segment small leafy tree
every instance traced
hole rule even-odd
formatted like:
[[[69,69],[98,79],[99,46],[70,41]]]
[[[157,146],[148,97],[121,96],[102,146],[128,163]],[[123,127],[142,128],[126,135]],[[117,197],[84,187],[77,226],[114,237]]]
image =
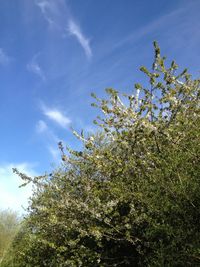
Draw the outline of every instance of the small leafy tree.
[[[0,212],[0,262],[1,262],[6,252],[16,233],[18,228],[19,223],[19,219],[17,213],[10,210],[3,210],[1,211]]]
[[[14,266],[156,266],[200,266],[200,227],[199,223],[200,211],[200,166],[199,162],[200,148],[199,144],[200,136],[200,80],[193,80],[186,70],[177,74],[178,65],[173,61],[168,68],[165,63],[165,58],[161,57],[158,45],[154,42],[155,52],[155,59],[151,71],[141,66],[141,71],[145,73],[149,80],[149,87],[146,88],[139,84],[135,84],[135,91],[133,95],[121,94],[113,89],[107,89],[108,99],[100,99],[93,94],[96,101],[93,105],[100,109],[103,113],[103,117],[99,117],[93,122],[101,128],[98,133],[87,136],[74,132],[84,145],[84,149],[80,151],[69,149],[67,153],[61,142],[59,145],[62,155],[62,166],[49,175],[33,178],[27,177],[15,170],[26,182],[32,181],[36,188],[29,207],[29,213],[22,231],[13,244]]]

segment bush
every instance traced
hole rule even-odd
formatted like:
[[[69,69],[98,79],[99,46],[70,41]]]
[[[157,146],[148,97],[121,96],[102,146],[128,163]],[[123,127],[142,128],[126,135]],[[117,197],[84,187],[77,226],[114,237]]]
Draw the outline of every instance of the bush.
[[[155,52],[155,60],[151,72],[144,67],[140,68],[147,76],[149,80],[149,88],[145,88],[139,84],[135,84],[135,95],[119,94],[116,90],[107,89],[108,99],[100,99],[93,94],[96,102],[92,105],[100,108],[104,115],[93,122],[101,128],[98,133],[87,136],[74,132],[84,145],[83,151],[77,151],[67,148],[67,153],[61,142],[59,146],[62,154],[62,166],[49,175],[33,178],[27,177],[27,181],[32,181],[36,187],[29,209],[29,213],[23,229],[14,242],[12,249],[14,266],[155,266],[200,266],[200,227],[199,223],[200,207],[200,166],[199,162],[200,148],[199,144],[200,126],[200,114],[199,110],[200,80],[192,80],[186,69],[182,73],[176,74],[178,65],[174,62],[167,68],[165,64],[165,58],[161,57],[158,45],[154,42]],[[15,170],[25,181],[26,177]]]

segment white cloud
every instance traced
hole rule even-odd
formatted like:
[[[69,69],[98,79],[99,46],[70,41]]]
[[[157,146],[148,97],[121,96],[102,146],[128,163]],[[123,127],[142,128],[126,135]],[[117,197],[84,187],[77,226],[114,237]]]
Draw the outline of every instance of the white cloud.
[[[90,58],[92,55],[92,51],[90,46],[90,42],[83,34],[80,27],[76,24],[74,20],[70,19],[68,23],[68,30],[71,35],[75,36],[78,41],[84,50],[87,57]]]
[[[56,5],[54,1],[44,0],[39,0],[35,1],[35,3],[40,9],[45,19],[48,23],[50,27],[55,26],[57,26],[55,21],[54,20],[54,13],[56,10]]]
[[[37,0],[39,1],[35,1],[36,5],[40,8],[42,13],[43,13],[44,16],[46,16],[48,9],[52,9],[50,8],[52,7],[49,1],[45,0]]]
[[[39,54],[35,54],[37,55],[34,55],[32,59],[27,65],[27,67],[28,71],[32,72],[37,75],[44,81],[46,80],[44,73],[39,64],[37,61],[37,58]]]
[[[83,33],[80,26],[76,23],[64,0],[36,0],[35,3],[40,9],[43,15],[43,16],[48,23],[51,28],[61,31],[62,36],[64,36],[66,32],[66,24],[67,26],[67,30],[71,35],[75,37],[83,49],[85,53],[88,58],[91,58],[92,54],[92,51],[90,46],[90,42],[89,40]]]
[[[45,121],[41,120],[39,120],[36,125],[36,130],[37,134],[42,134],[42,137],[45,145],[52,158],[55,163],[59,163],[60,161],[60,153],[58,148],[58,144],[60,140],[61,141],[55,134],[48,126]]]
[[[61,140],[47,124],[44,120],[39,120],[36,124],[36,133],[42,136],[44,143],[53,160],[56,164],[61,162],[60,161],[61,157],[60,156],[60,152],[58,148],[58,143],[63,140]],[[64,128],[68,128],[71,121],[68,117],[65,116],[62,112],[57,109],[51,109],[45,105],[41,101],[40,105],[44,115],[48,118],[56,123],[60,126]]]
[[[10,63],[11,59],[4,51],[1,47],[0,50],[0,65],[8,65]]]
[[[47,117],[61,126],[65,128],[68,127],[71,122],[71,120],[67,117],[60,111],[59,110],[54,108],[55,109],[51,109],[43,105],[42,104],[42,109],[45,116],[47,116]]]
[[[56,163],[59,163],[61,159],[60,152],[58,148],[58,145],[57,147],[53,147],[51,144],[48,148],[49,151],[52,157]]]
[[[45,132],[48,128],[47,124],[42,120],[39,120],[36,125],[36,131],[39,133],[41,133]]]
[[[12,168],[16,168],[21,172],[26,174],[27,175],[32,177],[37,176],[36,172],[33,170],[33,166],[27,163],[23,163],[17,164],[10,163],[8,164],[4,164],[0,165],[0,209],[5,209],[10,208],[17,211],[22,212],[22,207],[26,208],[28,204],[28,199],[31,195],[32,193],[32,189],[31,185],[28,185],[24,187],[20,188],[19,187],[23,182],[20,177],[13,173]]]
[[[36,124],[36,132],[39,134],[44,134],[45,138],[45,140],[51,143],[55,143],[57,144],[60,140],[54,133],[47,125],[43,120],[39,120]]]

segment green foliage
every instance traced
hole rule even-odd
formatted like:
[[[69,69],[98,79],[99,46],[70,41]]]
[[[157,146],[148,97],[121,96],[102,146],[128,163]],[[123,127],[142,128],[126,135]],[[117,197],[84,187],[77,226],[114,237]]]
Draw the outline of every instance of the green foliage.
[[[169,68],[165,66],[165,58],[161,57],[158,45],[154,42],[155,52],[155,60],[151,71],[144,67],[140,68],[149,79],[149,88],[145,88],[139,84],[135,84],[135,93],[131,95],[121,95],[114,89],[107,89],[108,99],[99,99],[93,94],[96,102],[93,106],[98,108],[104,113],[94,121],[100,128],[99,133],[85,137],[83,133],[73,133],[80,139],[84,146],[83,151],[77,151],[67,148],[67,153],[61,142],[59,145],[63,158],[62,166],[49,175],[33,178],[27,177],[15,170],[26,182],[32,181],[36,187],[29,208],[29,213],[20,232],[14,241],[9,255],[13,255],[10,259],[4,260],[3,267],[44,266],[139,266],[200,266],[200,226],[199,222],[200,214],[200,166],[199,162],[200,148],[199,144],[200,136],[200,85],[200,80],[192,80],[186,69],[181,74],[176,74],[178,66],[173,61]]]
[[[0,262],[1,262],[4,256],[18,229],[19,221],[18,215],[10,210],[2,210],[4,211],[0,211]]]

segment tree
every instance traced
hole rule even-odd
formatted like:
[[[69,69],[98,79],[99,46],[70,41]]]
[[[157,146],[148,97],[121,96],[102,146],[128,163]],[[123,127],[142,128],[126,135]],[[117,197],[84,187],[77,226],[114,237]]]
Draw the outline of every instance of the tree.
[[[140,67],[149,79],[149,88],[145,88],[139,84],[135,84],[135,95],[121,94],[113,89],[107,89],[108,99],[100,99],[93,94],[96,102],[92,105],[99,108],[103,113],[103,117],[99,117],[93,122],[101,128],[97,134],[87,136],[74,132],[84,145],[84,150],[78,151],[67,148],[67,153],[61,142],[59,146],[62,154],[62,166],[49,175],[33,178],[27,177],[15,170],[26,182],[32,181],[36,188],[29,207],[29,213],[20,239],[13,244],[14,266],[166,266],[200,266],[200,227],[199,223],[200,207],[200,167],[199,160],[200,111],[199,106],[200,90],[200,80],[193,80],[186,70],[177,75],[178,65],[173,61],[170,66],[166,67],[165,58],[161,57],[158,45],[154,42],[155,54],[155,60],[151,72],[144,67]]]
[[[0,211],[0,263],[6,252],[16,233],[18,228],[19,223],[19,219],[17,213],[10,210],[4,210]]]

